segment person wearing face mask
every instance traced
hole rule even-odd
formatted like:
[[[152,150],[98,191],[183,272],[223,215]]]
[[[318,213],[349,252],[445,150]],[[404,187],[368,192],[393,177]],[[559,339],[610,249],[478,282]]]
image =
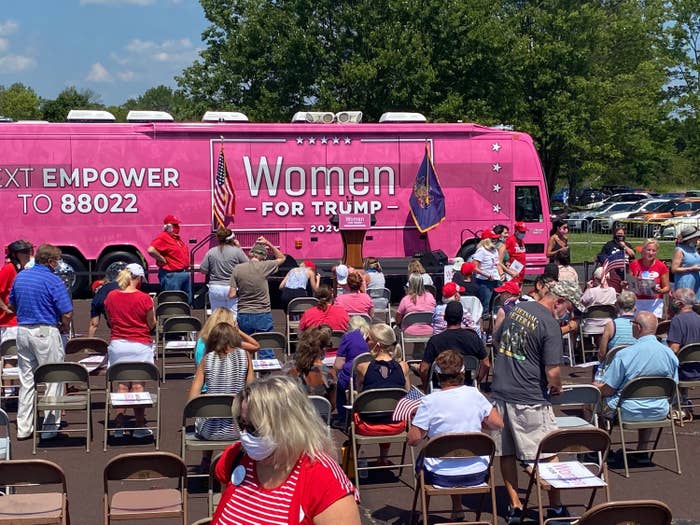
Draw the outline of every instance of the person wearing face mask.
[[[153,301],[150,296],[140,290],[145,274],[143,268],[135,263],[130,263],[119,273],[116,280],[119,288],[110,292],[105,299],[105,311],[110,322],[111,332],[108,350],[108,366],[121,361],[132,361],[154,362],[154,350],[151,332],[155,329],[156,323]],[[144,392],[144,383],[118,383],[118,392]],[[136,426],[145,426],[145,407],[134,407]],[[140,428],[133,431],[132,436],[136,438],[144,438],[153,435],[149,429]],[[119,409],[116,418],[117,427],[125,427],[124,410]],[[124,430],[117,429],[113,435],[119,439],[124,436]]]
[[[337,463],[336,448],[327,430],[307,396],[293,379],[282,376],[273,376],[253,382],[236,396],[232,408],[232,415],[240,430],[240,442],[232,445],[224,451],[213,472],[223,487],[223,493],[211,521],[211,525],[231,525],[243,521],[248,525],[266,525],[272,523],[283,523],[291,525],[359,525],[358,495],[352,484]]]
[[[189,271],[189,254],[185,243],[180,236],[180,227],[181,221],[173,215],[167,215],[164,219],[163,231],[152,241],[147,251],[155,260],[158,267],[158,277],[162,290],[181,290],[188,294],[190,305],[192,300]]]
[[[623,227],[619,227],[614,230],[612,239],[605,243],[596,258],[596,264],[603,265],[609,258],[619,257],[618,252],[623,251],[627,262],[635,259],[636,255],[635,251],[632,245],[626,241],[625,231]],[[624,269],[615,269],[609,273],[608,280],[608,284],[618,293],[622,290],[621,283],[624,279]]]
[[[677,245],[673,253],[671,271],[674,275],[674,281],[675,289],[686,288],[693,290],[696,294],[700,293],[700,253],[698,253],[698,241],[700,238],[700,229],[694,226],[688,226],[683,228],[678,238]]]
[[[541,298],[537,301],[518,303],[493,335],[494,347],[496,354],[493,366],[492,396],[496,407],[504,422],[504,430],[493,433],[505,487],[510,500],[506,523],[520,523],[522,508],[518,493],[516,458],[522,461],[531,461],[535,458],[539,443],[544,436],[557,428],[549,397],[561,392],[560,364],[562,360],[562,337],[559,320],[563,318],[574,308],[583,309],[580,302],[581,294],[579,287],[568,281],[552,282],[541,293]],[[558,492],[552,489],[549,494],[551,507],[546,518],[552,518],[568,515],[566,509],[562,507]]]
[[[507,249],[506,242],[509,237],[509,229],[506,225],[498,224],[493,227],[492,231],[499,236],[494,242],[499,255],[499,261],[504,278],[509,279],[515,276],[515,272],[509,269],[510,259],[510,254]]]
[[[526,262],[526,250],[524,241],[527,231],[525,223],[519,221],[514,224],[514,233],[507,238],[505,242],[505,246],[509,256],[510,262],[507,271],[518,284],[522,285],[524,278]],[[522,268],[516,271],[515,267],[521,266]],[[518,264],[514,264],[516,261]]]
[[[556,254],[561,253],[569,253],[568,236],[568,231],[569,231],[567,223],[560,219],[553,222],[547,247],[546,256],[549,257],[549,262],[554,264]]]
[[[41,364],[63,362],[65,355],[61,337],[61,331],[68,333],[73,315],[73,305],[67,289],[60,277],[53,272],[61,262],[61,251],[58,247],[48,244],[42,244],[37,250],[34,266],[18,273],[11,289],[9,299],[9,308],[16,313],[18,322],[17,341],[20,387],[17,417],[17,438],[21,440],[32,438],[33,429],[33,409],[35,392],[34,372]],[[42,429],[42,439],[50,439],[56,437],[60,422],[60,411],[50,411],[45,414]],[[63,386],[59,383],[50,384],[45,395],[58,397],[62,392]]]
[[[17,335],[17,319],[15,314],[10,308],[8,304],[10,291],[14,281],[19,271],[23,270],[24,266],[28,263],[33,252],[33,246],[28,241],[22,240],[18,240],[9,244],[6,251],[7,258],[7,262],[0,270],[0,342],[10,339],[16,339]]]

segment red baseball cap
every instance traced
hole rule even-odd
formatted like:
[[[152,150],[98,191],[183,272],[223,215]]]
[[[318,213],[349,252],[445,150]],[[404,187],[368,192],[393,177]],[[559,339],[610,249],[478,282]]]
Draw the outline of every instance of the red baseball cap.
[[[481,233],[481,239],[496,239],[500,237],[501,236],[497,234],[491,229],[483,229]]]
[[[442,293],[443,297],[447,298],[452,297],[457,293],[463,293],[466,289],[454,282],[449,282],[442,287]]]
[[[515,295],[520,295],[520,288],[517,282],[512,280],[506,282],[502,285],[493,290],[498,293],[506,292]]]
[[[475,265],[471,262],[466,262],[461,265],[461,269],[460,270],[463,275],[466,276],[472,275],[475,269]]]
[[[181,223],[180,219],[179,219],[173,215],[168,215],[163,219],[163,224],[179,224]]]
[[[304,260],[303,263],[306,268],[309,268],[315,271],[317,267],[315,263],[309,260]]]
[[[526,232],[528,231],[526,226],[524,222],[519,221],[514,224],[514,229],[519,232]]]

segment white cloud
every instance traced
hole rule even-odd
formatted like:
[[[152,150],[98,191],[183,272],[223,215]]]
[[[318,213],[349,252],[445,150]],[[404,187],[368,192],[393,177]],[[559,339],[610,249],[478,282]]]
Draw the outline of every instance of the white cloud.
[[[0,53],[3,53],[9,49],[9,40],[5,38],[0,37]]]
[[[122,5],[127,5],[146,6],[155,3],[155,0],[80,0],[80,5],[88,5],[92,4],[97,5],[113,5],[117,6]]]
[[[15,33],[18,28],[18,24],[12,20],[7,20],[3,22],[0,20],[0,36],[7,36]]]
[[[0,73],[14,73],[33,69],[36,65],[36,61],[31,57],[19,55],[6,55],[4,56],[0,56]]]
[[[112,82],[113,78],[109,72],[101,63],[97,62],[92,65],[88,74],[86,77],[86,80],[94,82],[98,82],[102,83],[107,82]]]
[[[127,71],[118,72],[117,74],[117,78],[122,81],[129,82],[127,81],[132,81],[135,77],[135,73],[132,71],[127,70]]]
[[[166,40],[159,42],[135,38],[128,42],[124,49],[125,53],[112,53],[111,58],[120,65],[134,68],[139,66],[146,67],[154,62],[179,66],[189,65],[197,56],[197,51],[194,47],[190,39],[186,38],[170,40]]]

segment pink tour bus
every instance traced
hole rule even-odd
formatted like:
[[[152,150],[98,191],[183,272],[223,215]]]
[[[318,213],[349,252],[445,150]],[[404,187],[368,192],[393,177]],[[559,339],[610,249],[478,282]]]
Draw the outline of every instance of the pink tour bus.
[[[91,273],[100,274],[115,260],[144,262],[156,269],[145,249],[161,230],[163,217],[171,213],[182,219],[182,237],[190,244],[194,268],[211,245],[216,224],[212,207],[219,155],[223,147],[227,171],[236,196],[236,214],[228,223],[245,249],[261,234],[296,260],[312,259],[318,263],[337,264],[342,255],[342,239],[328,218],[339,213],[372,213],[377,221],[365,235],[364,255],[401,263],[402,273],[407,259],[440,250],[452,258],[482,229],[523,220],[527,225],[528,273],[538,273],[546,263],[545,250],[550,223],[547,195],[542,169],[531,137],[521,132],[466,123],[428,124],[420,114],[386,114],[380,123],[358,123],[358,113],[305,113],[293,123],[250,123],[242,114],[212,112],[200,123],[179,123],[159,112],[133,112],[129,123],[101,122],[106,112],[71,112],[76,123],[14,122],[0,124],[0,190],[2,194],[0,243],[4,246],[18,238],[60,245],[65,260],[78,274],[76,289],[86,285]],[[445,220],[426,233],[416,229],[408,203],[427,146],[445,198]]]

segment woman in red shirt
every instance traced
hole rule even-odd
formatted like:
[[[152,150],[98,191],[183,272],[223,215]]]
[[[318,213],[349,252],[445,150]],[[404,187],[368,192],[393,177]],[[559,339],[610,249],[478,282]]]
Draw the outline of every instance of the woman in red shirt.
[[[145,275],[143,268],[139,264],[131,263],[117,275],[118,288],[110,292],[105,299],[105,311],[111,327],[110,343],[108,349],[108,366],[120,361],[137,361],[154,362],[154,349],[150,332],[156,327],[156,322],[153,301],[149,295],[139,290]],[[118,383],[118,392],[144,392],[144,383]],[[145,426],[145,407],[134,407],[136,426]],[[141,428],[133,431],[133,438],[144,438],[153,434],[150,430]],[[124,409],[117,411],[116,421],[118,426],[124,427]],[[119,438],[124,436],[124,430],[116,430],[113,436]]]
[[[314,297],[318,299],[319,303],[305,311],[300,319],[299,330],[304,331],[311,327],[325,325],[330,326],[332,330],[342,331],[346,331],[348,326],[349,320],[348,312],[343,308],[333,304],[333,296],[331,288],[326,285],[320,285],[314,293]]]
[[[240,442],[226,448],[216,466],[214,474],[224,487],[221,499],[211,521],[212,525],[229,525],[244,522],[248,525],[279,523],[294,525],[360,525],[356,490],[335,460],[336,448],[325,427],[308,398],[293,379],[282,376],[272,376],[254,382],[237,395],[233,403],[232,414],[241,431]]]
[[[634,280],[628,278],[628,284],[637,297],[637,311],[649,311],[655,314],[657,318],[663,318],[663,297],[670,291],[669,272],[667,265],[656,258],[659,245],[655,239],[647,239],[643,245],[641,259],[636,259],[630,262],[629,271]]]

